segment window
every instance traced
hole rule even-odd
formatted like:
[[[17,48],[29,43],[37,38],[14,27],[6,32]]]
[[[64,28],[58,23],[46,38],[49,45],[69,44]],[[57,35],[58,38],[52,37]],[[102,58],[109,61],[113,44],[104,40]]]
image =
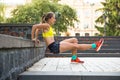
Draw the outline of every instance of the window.
[[[75,33],[75,36],[80,36],[80,33]]]
[[[93,35],[97,36],[100,34],[96,33]]]
[[[85,33],[85,36],[89,36],[89,33]]]
[[[84,29],[87,29],[89,26],[89,24],[85,23],[84,25]]]
[[[91,13],[90,9],[85,9],[84,12],[85,17],[89,17],[91,14]]]

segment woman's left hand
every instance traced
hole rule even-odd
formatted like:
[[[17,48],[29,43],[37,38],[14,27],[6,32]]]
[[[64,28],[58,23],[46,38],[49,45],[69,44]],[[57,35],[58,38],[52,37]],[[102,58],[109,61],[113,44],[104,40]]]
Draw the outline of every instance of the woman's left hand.
[[[39,43],[40,45],[40,40],[35,38],[31,40],[34,42],[34,46],[38,45]]]

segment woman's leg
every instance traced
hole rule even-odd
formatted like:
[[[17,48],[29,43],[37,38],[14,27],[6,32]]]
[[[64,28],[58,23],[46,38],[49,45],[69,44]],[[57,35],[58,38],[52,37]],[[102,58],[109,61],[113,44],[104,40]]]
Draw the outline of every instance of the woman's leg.
[[[71,39],[66,39],[60,42],[60,51],[62,52],[70,50],[72,50],[72,53],[75,54],[76,54],[77,49],[80,50],[87,50],[91,48],[92,48],[92,44],[78,44],[78,40],[75,38],[69,38]]]
[[[75,38],[71,38],[63,40],[65,42],[76,43],[78,43],[78,40]]]
[[[85,50],[88,50],[92,48],[92,44],[78,44],[78,50],[83,50],[81,51]]]
[[[94,42],[96,43],[88,44],[78,44],[78,42],[79,41],[75,40],[75,38],[72,39],[64,40],[60,42],[60,51],[63,52],[69,50],[75,50],[73,49],[82,50],[88,50],[92,48],[96,49],[96,51],[99,51],[101,47],[104,42],[104,39],[102,38],[98,41]]]
[[[68,43],[72,43],[74,44],[74,45],[78,43],[78,40],[75,38],[68,38],[70,39],[66,39],[60,42],[62,43],[67,42],[69,42],[67,43],[65,44],[67,44],[70,45]],[[75,55],[76,55],[77,51],[77,49],[75,48],[73,49],[73,48],[69,50],[72,50],[72,54]],[[71,46],[73,46],[72,44]]]
[[[76,50],[77,49],[77,45],[79,44],[75,43],[73,43],[62,41],[60,43],[60,52],[63,52],[71,50]],[[75,54],[76,54],[76,53],[75,52]]]
[[[78,44],[76,43],[72,43],[65,41],[61,41],[60,44],[60,52],[64,52],[70,50],[72,50],[72,55],[71,62],[84,63],[84,61],[82,61],[78,58],[76,52],[77,54],[77,48]]]
[[[68,40],[64,40],[60,42],[60,52],[66,52],[64,51],[72,50],[72,54],[73,54],[71,61],[72,62],[84,63],[84,61],[81,61],[81,60],[77,58],[76,53],[77,53],[77,49],[80,50],[87,50],[91,48],[96,48],[96,51],[98,51],[102,45],[104,41],[104,39],[100,39],[100,40],[92,44],[77,44],[77,40],[73,39],[66,39]]]

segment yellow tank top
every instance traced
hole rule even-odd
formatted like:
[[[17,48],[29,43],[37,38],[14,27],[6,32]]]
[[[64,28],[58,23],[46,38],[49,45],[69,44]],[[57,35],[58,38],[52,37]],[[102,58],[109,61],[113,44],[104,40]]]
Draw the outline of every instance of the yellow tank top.
[[[42,35],[44,37],[53,37],[54,35],[54,33],[52,28],[51,26],[47,32],[43,32]]]

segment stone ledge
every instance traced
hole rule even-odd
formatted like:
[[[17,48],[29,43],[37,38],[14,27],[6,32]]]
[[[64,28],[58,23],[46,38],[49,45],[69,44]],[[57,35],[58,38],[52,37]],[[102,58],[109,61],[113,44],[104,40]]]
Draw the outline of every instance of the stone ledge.
[[[7,35],[0,34],[0,48],[15,48],[28,47],[34,47],[34,43],[30,40],[28,39],[24,39],[19,37],[15,37]],[[44,43],[42,41],[41,44],[36,45],[36,47],[42,47]]]

